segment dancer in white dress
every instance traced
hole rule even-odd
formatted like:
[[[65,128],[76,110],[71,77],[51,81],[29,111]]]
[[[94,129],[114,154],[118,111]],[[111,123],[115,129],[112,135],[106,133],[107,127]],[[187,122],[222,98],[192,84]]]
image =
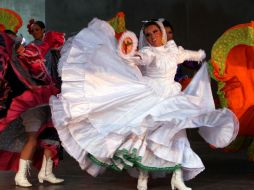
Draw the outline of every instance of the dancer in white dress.
[[[160,22],[156,22],[145,26],[141,33],[146,35],[146,39],[140,41],[142,46],[151,43],[139,51],[138,56],[127,55],[122,57],[117,48],[117,42],[114,37],[115,33],[112,27],[107,22],[94,18],[88,26],[67,42],[62,51],[62,56],[60,60],[59,72],[62,78],[62,92],[56,97],[51,97],[51,107],[53,120],[66,151],[78,161],[82,169],[94,176],[104,171],[104,168],[112,168],[118,170],[136,168],[141,171],[138,182],[138,190],[147,190],[147,171],[174,172],[171,183],[173,189],[191,189],[184,185],[182,178],[189,181],[204,169],[204,165],[198,156],[193,151],[186,136],[185,128],[195,128],[200,127],[199,132],[206,141],[216,147],[223,147],[229,144],[235,137],[238,131],[238,121],[229,109],[215,110],[206,64],[204,64],[195,76],[189,86],[182,93],[180,84],[174,81],[174,76],[176,72],[177,64],[189,59],[200,61],[204,58],[204,51],[193,52],[177,47],[173,40],[164,45],[165,37],[165,32]],[[136,64],[146,65],[142,75]],[[150,37],[157,32],[161,39]],[[151,26],[153,30],[148,30]]]

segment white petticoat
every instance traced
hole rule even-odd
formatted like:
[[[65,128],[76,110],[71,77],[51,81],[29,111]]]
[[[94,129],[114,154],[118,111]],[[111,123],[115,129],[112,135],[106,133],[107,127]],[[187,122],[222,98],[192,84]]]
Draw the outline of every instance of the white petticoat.
[[[198,156],[193,151],[186,136],[185,128],[195,128],[200,127],[199,131],[201,135],[207,142],[216,147],[225,147],[236,137],[238,130],[238,121],[234,114],[228,109],[215,110],[206,64],[203,65],[184,92],[180,92],[179,83],[169,86],[169,90],[160,93],[160,89],[143,77],[137,67],[127,63],[117,54],[113,29],[104,21],[94,19],[90,24],[65,45],[60,62],[60,71],[62,78],[62,93],[57,97],[51,97],[50,101],[53,120],[65,150],[78,161],[82,169],[95,176],[105,170],[103,166],[110,167],[118,170],[135,167],[150,171],[170,171],[182,167],[184,180],[193,178],[204,169],[204,165]]]

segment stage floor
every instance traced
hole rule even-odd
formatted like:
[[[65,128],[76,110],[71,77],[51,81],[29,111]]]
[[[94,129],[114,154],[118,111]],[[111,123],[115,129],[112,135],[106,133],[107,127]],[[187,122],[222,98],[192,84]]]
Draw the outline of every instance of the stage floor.
[[[195,178],[185,183],[194,190],[254,190],[254,163],[247,160],[246,150],[238,153],[225,153],[218,150],[213,150],[208,147],[208,145],[201,141],[191,142],[193,148],[203,161],[206,168],[204,171]],[[0,190],[21,190],[28,189],[51,190],[136,190],[136,179],[129,176],[127,172],[120,173],[109,170],[102,175],[95,178],[89,176],[86,172],[81,170],[77,162],[66,154],[64,160],[61,162],[59,167],[55,170],[55,174],[60,177],[65,179],[64,183],[60,185],[52,185],[47,183],[43,184],[39,184],[37,177],[37,171],[33,171],[29,179],[33,184],[33,188],[26,188],[16,187],[14,181],[14,172],[0,171]],[[155,179],[150,179],[148,186],[148,190],[170,190],[170,174],[167,178]]]

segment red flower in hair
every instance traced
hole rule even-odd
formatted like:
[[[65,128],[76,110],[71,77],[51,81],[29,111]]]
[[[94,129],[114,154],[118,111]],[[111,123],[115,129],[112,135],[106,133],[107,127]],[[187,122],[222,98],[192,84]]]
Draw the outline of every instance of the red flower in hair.
[[[29,34],[32,34],[32,29],[31,28],[32,24],[36,23],[35,22],[35,20],[34,19],[30,19],[28,25],[27,23],[27,27]]]
[[[117,15],[119,17],[124,17],[125,15],[125,13],[123,12],[118,12]]]

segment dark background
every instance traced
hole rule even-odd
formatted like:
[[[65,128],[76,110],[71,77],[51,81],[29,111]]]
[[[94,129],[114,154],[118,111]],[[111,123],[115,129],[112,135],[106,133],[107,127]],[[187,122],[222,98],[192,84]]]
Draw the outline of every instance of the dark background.
[[[48,29],[56,30],[65,32],[68,36],[77,32],[87,25],[90,20],[95,17],[105,20],[112,18],[118,11],[124,11],[126,15],[126,23],[127,29],[133,31],[138,35],[141,25],[141,21],[153,18],[159,18],[163,17],[169,20],[173,25],[175,32],[175,40],[177,44],[182,46],[187,49],[191,49],[195,50],[200,48],[205,49],[209,59],[211,49],[213,44],[224,31],[235,25],[249,22],[254,19],[254,0],[71,0],[46,0],[45,11],[46,21]]]

